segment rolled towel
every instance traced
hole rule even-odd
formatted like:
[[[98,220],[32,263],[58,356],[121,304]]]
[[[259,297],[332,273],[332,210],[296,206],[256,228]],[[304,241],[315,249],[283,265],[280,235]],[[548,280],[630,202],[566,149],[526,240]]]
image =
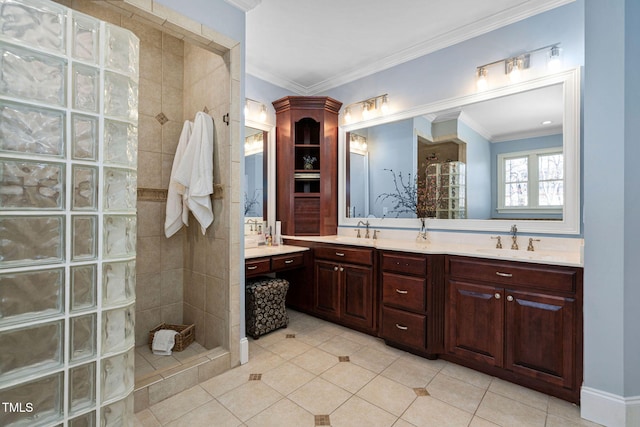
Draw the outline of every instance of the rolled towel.
[[[153,354],[160,355],[171,355],[171,351],[175,343],[175,336],[178,332],[174,330],[162,329],[155,332],[154,335],[152,345],[152,350]]]

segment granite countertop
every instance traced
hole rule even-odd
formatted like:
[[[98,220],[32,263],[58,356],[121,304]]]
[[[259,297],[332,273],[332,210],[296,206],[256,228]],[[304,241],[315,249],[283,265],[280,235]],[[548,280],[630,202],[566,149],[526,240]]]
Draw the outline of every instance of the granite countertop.
[[[261,246],[250,248],[245,249],[245,259],[250,259],[270,256],[279,255],[283,255],[307,251],[310,249],[306,247],[295,246],[291,245],[277,245],[275,246]]]

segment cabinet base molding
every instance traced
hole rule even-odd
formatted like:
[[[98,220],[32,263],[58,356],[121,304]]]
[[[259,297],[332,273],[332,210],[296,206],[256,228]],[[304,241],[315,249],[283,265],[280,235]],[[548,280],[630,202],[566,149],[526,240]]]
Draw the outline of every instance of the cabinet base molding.
[[[556,397],[573,403],[580,404],[580,390],[576,391],[551,385],[549,383],[522,376],[498,367],[489,366],[484,363],[478,362],[446,353],[439,355],[441,359],[482,372],[495,377]]]
[[[593,388],[583,386],[581,390],[581,417],[590,421],[607,426],[632,427],[640,425],[640,396],[628,397],[627,398]]]

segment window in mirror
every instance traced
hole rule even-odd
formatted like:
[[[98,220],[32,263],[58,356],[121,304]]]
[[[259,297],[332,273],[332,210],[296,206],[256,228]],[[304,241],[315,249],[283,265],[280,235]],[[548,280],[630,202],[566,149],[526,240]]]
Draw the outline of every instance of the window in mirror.
[[[499,172],[500,204],[498,209],[502,212],[528,212],[533,213],[537,210],[545,210],[549,213],[561,214],[562,207],[564,202],[564,169],[562,152],[557,150],[540,150],[536,151],[502,154],[498,156]]]

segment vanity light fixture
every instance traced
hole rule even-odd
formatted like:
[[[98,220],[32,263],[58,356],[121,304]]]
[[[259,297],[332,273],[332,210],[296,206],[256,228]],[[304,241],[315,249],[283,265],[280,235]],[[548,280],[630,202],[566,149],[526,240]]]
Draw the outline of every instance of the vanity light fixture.
[[[374,117],[389,114],[390,108],[388,94],[380,95],[356,102],[350,104],[345,107],[343,118],[344,122],[350,123],[354,120],[352,112],[352,108],[356,107],[360,106],[362,113],[362,120],[367,120]],[[354,110],[357,111],[357,108]]]
[[[252,109],[253,111],[252,105],[255,105],[257,107],[256,110],[259,111],[259,121],[264,122],[267,117],[267,112],[265,104],[250,98],[245,98],[244,116],[247,118],[250,116]]]
[[[522,77],[522,71],[526,69],[530,68],[531,60],[532,55],[539,52],[547,51],[547,69],[552,72],[559,71],[561,65],[560,60],[560,52],[559,43],[549,45],[523,53],[517,56],[506,58],[476,67],[476,82],[478,91],[485,91],[488,87],[488,83],[487,79],[488,73],[488,68],[500,64],[504,64],[504,72],[508,77],[510,82],[514,83],[519,81]]]
[[[363,155],[366,155],[368,147],[366,137],[355,133],[350,133],[350,139],[349,148],[350,152]]]

